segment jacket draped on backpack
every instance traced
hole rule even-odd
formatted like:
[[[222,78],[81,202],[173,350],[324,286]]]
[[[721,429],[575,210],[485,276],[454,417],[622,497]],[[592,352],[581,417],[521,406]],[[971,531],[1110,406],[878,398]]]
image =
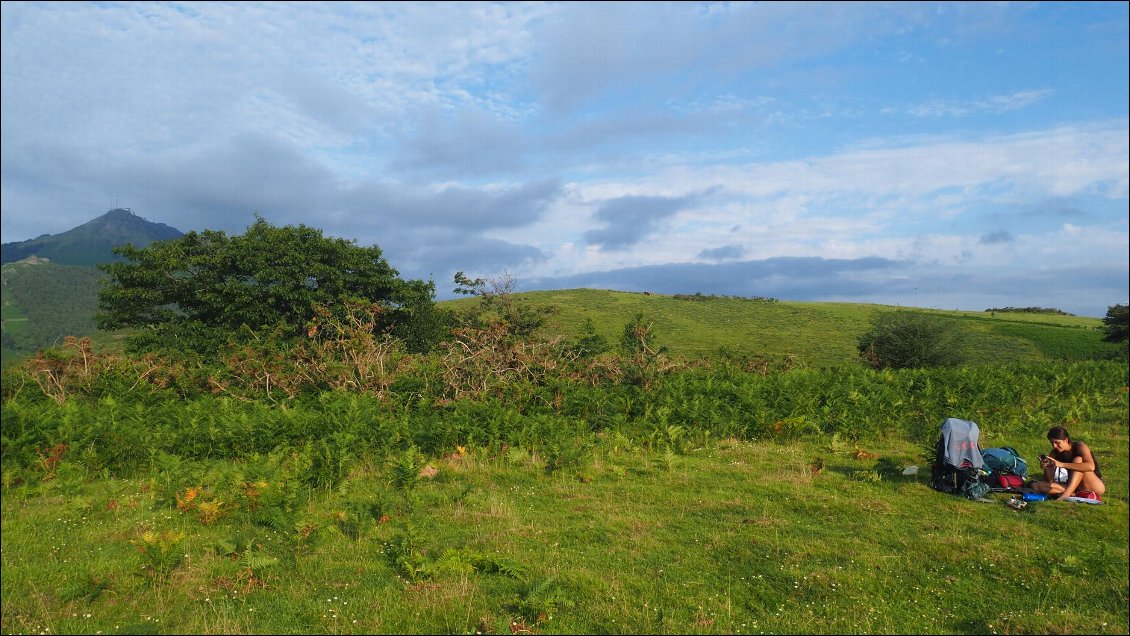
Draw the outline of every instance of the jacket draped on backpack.
[[[930,486],[939,491],[954,494],[959,494],[971,499],[981,498],[990,491],[990,485],[979,479],[983,466],[983,458],[979,443],[979,428],[975,422],[948,417],[941,425],[941,436],[936,445],[936,457],[932,469]]]

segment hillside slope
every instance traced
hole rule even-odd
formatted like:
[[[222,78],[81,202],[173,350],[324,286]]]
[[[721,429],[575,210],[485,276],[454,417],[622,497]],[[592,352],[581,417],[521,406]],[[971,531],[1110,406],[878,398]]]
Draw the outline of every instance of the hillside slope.
[[[2,327],[1,331],[3,365],[8,364],[16,359],[58,342],[66,335],[89,335],[96,331],[95,316],[99,283],[105,275],[95,268],[56,264],[36,257],[31,257],[20,262],[4,264],[0,270]]]
[[[653,322],[657,343],[674,356],[696,358],[715,355],[723,350],[731,354],[780,361],[790,357],[794,364],[816,368],[862,364],[855,347],[877,313],[905,308],[867,304],[775,301],[702,297],[694,300],[671,296],[588,289],[563,290],[516,293],[515,302],[532,307],[553,307],[540,336],[578,338],[587,320],[615,347],[626,324],[638,313]],[[53,343],[63,335],[95,335],[97,339],[108,340],[110,335],[95,331],[98,282],[104,275],[93,268],[66,266],[35,260],[3,265],[3,353],[5,363]],[[1117,357],[1120,347],[1102,341],[1102,320],[1095,318],[1042,314],[969,312],[926,310],[956,322],[963,335],[965,360],[972,365],[1024,361],[1101,359]],[[470,298],[439,302],[440,307],[461,312],[479,300]]]
[[[673,355],[695,358],[718,353],[721,347],[736,355],[756,356],[776,360],[791,356],[796,363],[817,367],[860,364],[856,346],[878,312],[906,309],[892,306],[844,303],[772,301],[726,297],[682,297],[585,289],[517,293],[515,302],[556,308],[543,327],[543,335],[573,337],[579,335],[587,318],[592,320],[596,330],[614,345],[619,341],[625,324],[639,312],[654,322],[657,342]],[[1101,320],[1094,318],[1044,314],[1000,313],[991,314],[938,310],[925,310],[956,321],[964,336],[966,360],[973,364],[1057,359],[1074,360],[1112,357],[1119,347],[1102,342]],[[442,302],[442,306],[458,309],[478,301],[473,298]]]

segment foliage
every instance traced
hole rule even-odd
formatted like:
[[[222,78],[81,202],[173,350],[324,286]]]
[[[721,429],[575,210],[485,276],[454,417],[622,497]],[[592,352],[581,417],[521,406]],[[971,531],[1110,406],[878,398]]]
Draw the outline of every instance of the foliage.
[[[1104,340],[1112,343],[1126,342],[1130,337],[1130,306],[1123,304],[1118,304],[1109,307],[1107,312],[1103,320],[1105,335]]]
[[[871,330],[864,334],[857,348],[870,366],[877,369],[892,369],[954,366],[960,362],[960,348],[954,323],[928,314],[906,311],[897,311],[878,314],[872,322]]]
[[[648,389],[658,380],[660,376],[673,368],[666,356],[666,348],[658,345],[656,341],[655,322],[641,313],[636,314],[633,319],[624,325],[620,340],[620,349],[623,354],[621,365],[624,382]]]
[[[1020,323],[1003,323],[992,326],[993,333],[1005,335],[1029,342],[1048,359],[1068,360],[1117,359],[1119,351],[1125,352],[1125,347],[1121,348],[1103,339],[1098,331],[1064,328],[1060,328]]]
[[[598,332],[591,318],[587,318],[581,329],[581,333],[571,345],[573,351],[578,357],[591,359],[601,354],[606,353],[611,349],[608,339]]]
[[[388,325],[421,312],[420,305],[430,300],[428,284],[403,282],[382,256],[378,246],[361,247],[350,241],[323,237],[321,231],[304,225],[276,227],[259,218],[241,235],[229,236],[221,231],[190,232],[179,239],[155,243],[143,249],[127,245],[114,250],[130,261],[99,266],[111,277],[100,295],[98,323],[101,329],[144,328],[131,342],[135,350],[183,349],[203,353],[217,352],[228,336],[249,328],[252,333],[279,328],[296,337],[311,328],[318,306],[335,311],[346,301],[377,303],[390,308]]]
[[[757,302],[767,302],[772,303],[779,302],[777,298],[756,296],[752,297],[747,297],[731,295],[730,296],[713,294],[705,295],[700,292],[696,292],[693,294],[675,294],[671,297],[676,300],[686,300],[691,301],[704,302],[727,298],[732,299],[747,300]]]
[[[142,558],[142,571],[154,582],[162,582],[166,580],[170,573],[182,563],[184,559],[183,543],[185,538],[185,533],[168,530],[162,532],[146,531],[131,541]]]
[[[1023,308],[1015,307],[993,308],[986,309],[984,313],[993,313],[997,312],[1006,313],[1025,313],[1048,314],[1052,314],[1068,316],[1073,315],[1056,308],[1045,308],[1032,306]]]
[[[440,308],[434,301],[435,289],[434,283],[430,281],[409,280],[405,282],[398,308],[393,316],[390,334],[400,340],[407,351],[413,353],[427,353],[435,349],[439,343],[449,338],[451,330],[457,326],[457,321],[451,312]]]
[[[106,276],[92,267],[66,266],[44,261],[5,264],[0,272],[0,284],[3,290],[3,357],[5,364],[44,348],[59,344],[65,336],[86,336],[92,334],[97,327],[94,315],[97,305],[99,284]]]
[[[454,274],[455,293],[478,297],[479,302],[462,317],[463,326],[474,328],[489,327],[492,323],[497,322],[504,326],[509,334],[518,337],[529,337],[544,324],[546,317],[554,313],[555,308],[551,306],[533,306],[519,300],[516,293],[514,278],[506,271],[500,277],[486,279],[480,278],[470,279],[461,271]]]
[[[556,614],[565,609],[573,608],[576,604],[567,584],[554,575],[525,583],[521,588],[514,602],[510,607],[526,620],[536,624],[541,624],[551,621]]]
[[[496,310],[459,324],[447,343],[428,353],[412,353],[382,326],[393,305],[354,301],[315,311],[300,335],[261,330],[234,344],[220,361],[104,356],[78,340],[45,355],[47,375],[30,362],[4,375],[0,435],[3,466],[4,632],[142,631],[136,616],[161,616],[162,628],[190,632],[560,632],[564,633],[809,631],[817,624],[839,632],[1124,631],[1126,596],[1107,592],[1126,587],[1125,506],[1114,497],[1103,507],[1046,507],[1022,520],[1002,506],[954,510],[967,502],[938,500],[919,479],[897,473],[908,450],[934,442],[944,416],[976,420],[986,441],[1005,439],[1026,454],[1046,448],[1046,428],[1062,424],[1091,442],[1113,480],[1125,475],[1126,365],[1124,361],[1035,362],[894,370],[796,364],[791,357],[728,349],[709,361],[671,360],[657,341],[685,339],[668,312],[632,313],[615,351],[584,350],[577,338],[614,333],[594,319],[586,331],[559,330],[555,338],[519,337]],[[985,334],[1003,324],[1031,328],[1006,337],[1031,342],[1054,332],[1061,356],[1071,356],[1097,333],[1054,323],[962,317]],[[1035,561],[1050,563],[1066,586],[1038,589],[1054,604],[1082,594],[1099,600],[1070,616],[1025,604]],[[998,578],[1020,587],[1026,594],[981,606]],[[1061,529],[1069,520],[1095,538],[1081,551]],[[955,593],[960,614],[936,602],[940,589]],[[859,611],[875,597],[894,599],[881,612]],[[147,580],[125,575],[136,563],[140,550]],[[723,311],[732,300],[683,303]],[[975,569],[984,575],[962,587],[950,583]]]

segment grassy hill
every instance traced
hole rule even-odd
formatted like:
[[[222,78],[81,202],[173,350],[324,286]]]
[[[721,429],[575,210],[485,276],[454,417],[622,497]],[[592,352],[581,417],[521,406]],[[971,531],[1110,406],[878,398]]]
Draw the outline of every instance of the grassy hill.
[[[543,335],[578,336],[587,318],[592,320],[597,332],[614,344],[619,340],[624,324],[640,313],[655,322],[657,341],[673,355],[695,358],[717,353],[721,347],[735,354],[780,359],[791,355],[797,363],[819,367],[859,363],[856,345],[877,312],[896,311],[899,307],[870,304],[774,301],[725,297],[681,297],[602,290],[578,289],[516,293],[516,301],[532,307],[555,307],[542,330]],[[921,309],[955,321],[964,334],[966,360],[974,364],[1012,361],[1075,360],[1113,357],[1120,346],[1102,342],[1102,321],[1096,318],[1034,313],[987,313]],[[455,310],[476,303],[478,299],[462,299],[440,303]]]
[[[33,257],[14,263],[4,264],[0,270],[0,288],[2,292],[2,355],[4,367],[16,360],[62,340],[65,335],[89,335],[96,331],[95,316],[99,283],[105,275],[94,268],[56,264]]]
[[[734,355],[780,360],[790,356],[795,363],[811,367],[859,365],[856,345],[876,314],[904,308],[873,304],[775,301],[722,297],[681,297],[605,290],[575,289],[516,293],[516,302],[530,306],[554,308],[539,335],[577,337],[588,319],[613,346],[620,338],[624,325],[639,312],[654,322],[657,341],[673,356],[699,358],[716,354],[722,349]],[[92,268],[59,265],[40,260],[3,265],[3,353],[5,365],[59,340],[62,335],[93,335],[96,341],[118,344],[120,337],[95,331],[98,283],[104,275]],[[1019,361],[1103,359],[1117,356],[1119,346],[1103,342],[1102,320],[1095,318],[1035,313],[988,313],[921,309],[955,321],[965,336],[965,359],[973,364]],[[439,302],[439,306],[457,311],[470,307],[475,298]]]

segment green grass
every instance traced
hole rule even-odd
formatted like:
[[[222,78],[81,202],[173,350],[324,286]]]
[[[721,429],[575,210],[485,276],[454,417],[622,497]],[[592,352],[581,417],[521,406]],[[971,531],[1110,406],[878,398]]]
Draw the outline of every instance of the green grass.
[[[625,324],[639,312],[655,322],[658,342],[676,357],[701,358],[716,354],[721,347],[732,353],[779,361],[789,357],[796,363],[814,367],[860,365],[856,346],[877,312],[901,309],[893,306],[845,303],[771,302],[734,298],[717,298],[698,301],[677,299],[672,296],[585,289],[527,292],[515,295],[519,303],[556,309],[542,330],[542,336],[578,336],[587,318],[592,320],[598,332],[615,345],[619,340]],[[1079,360],[1114,356],[1120,347],[1102,342],[1102,320],[1087,317],[1001,312],[993,313],[923,310],[956,319],[964,333],[966,358],[970,364],[1035,361],[1054,359]],[[96,303],[94,282],[83,279],[77,288],[70,279],[86,268],[43,265],[24,269],[41,277],[69,275],[67,291],[41,291],[63,284],[53,279],[38,282],[30,295],[17,285],[5,292],[4,330],[13,337],[17,350],[4,352],[5,366],[58,339],[61,334],[92,336],[98,345],[121,351],[123,333],[108,334],[94,330],[92,318]],[[36,299],[48,299],[57,305],[62,299],[77,306],[60,313],[56,307],[41,307]],[[439,302],[441,307],[460,308],[478,301],[471,299]],[[31,317],[17,323],[10,318]],[[25,314],[16,306],[31,308]]]
[[[6,483],[2,501],[3,633],[509,633],[521,627],[543,633],[1126,633],[1128,624],[1127,430],[1122,424],[1087,437],[1102,464],[1111,491],[1101,507],[1041,501],[1018,513],[1004,505],[1004,494],[988,505],[939,494],[925,487],[924,476],[871,478],[877,455],[898,465],[923,464],[918,447],[893,440],[858,447],[825,438],[782,444],[722,440],[679,456],[635,447],[625,439],[604,438],[585,461],[547,475],[544,459],[519,448],[432,460],[437,473],[403,494],[385,466],[361,465],[338,490],[304,496],[291,514],[294,523],[322,528],[303,546],[292,527],[267,528],[236,509],[209,526],[172,505],[156,503],[154,481],[93,479],[60,467],[56,479],[33,486]],[[164,578],[149,577],[136,544],[144,531],[184,533],[175,553],[184,555]],[[411,556],[425,574],[407,578],[388,555]],[[1030,459],[1047,444],[1038,438],[1007,440]],[[354,514],[356,501],[374,503],[387,518]],[[357,521],[356,541],[337,529],[342,516]],[[235,493],[205,479],[203,485],[232,500]],[[474,567],[475,559],[509,568]],[[234,556],[216,545],[237,546]]]
[[[657,341],[673,355],[698,358],[716,354],[721,346],[737,354],[760,356],[774,361],[789,357],[802,364],[817,367],[861,364],[856,345],[878,312],[908,309],[884,305],[816,302],[772,302],[724,297],[696,301],[678,299],[673,296],[585,289],[527,292],[516,295],[517,301],[535,307],[556,307],[542,331],[546,335],[577,336],[586,320],[591,318],[597,331],[614,345],[618,342],[625,324],[640,312],[655,322]],[[922,310],[956,320],[964,336],[967,361],[974,364],[1061,359],[1075,360],[1115,356],[1120,346],[1102,342],[1102,320],[1087,317],[999,312],[994,314],[962,311]],[[440,303],[451,308],[466,307],[474,298]]]

